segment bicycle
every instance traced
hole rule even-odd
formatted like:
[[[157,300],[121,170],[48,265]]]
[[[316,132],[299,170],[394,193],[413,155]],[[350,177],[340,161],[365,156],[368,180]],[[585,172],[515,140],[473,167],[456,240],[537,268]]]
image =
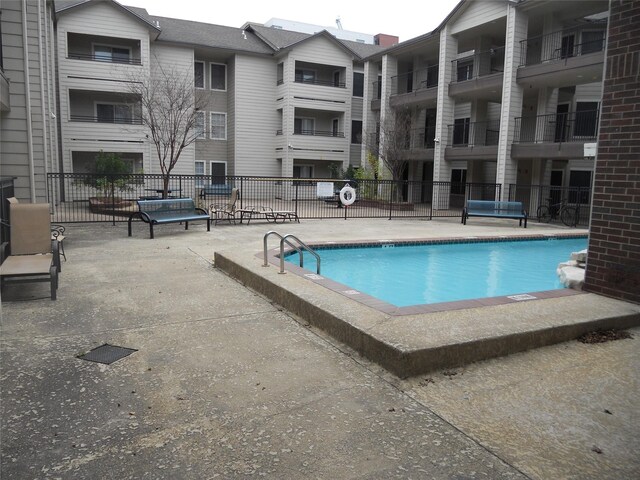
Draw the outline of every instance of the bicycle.
[[[538,222],[548,223],[559,217],[562,222],[567,226],[576,226],[578,219],[578,211],[576,207],[568,206],[566,199],[562,199],[560,203],[552,204],[552,198],[548,198],[549,205],[540,205],[536,211]]]

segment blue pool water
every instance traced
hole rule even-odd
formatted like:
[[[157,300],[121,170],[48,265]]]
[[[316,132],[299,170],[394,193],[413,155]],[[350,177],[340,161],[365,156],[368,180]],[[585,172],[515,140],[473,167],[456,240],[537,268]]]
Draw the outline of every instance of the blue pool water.
[[[321,257],[322,276],[330,279],[399,307],[414,305],[520,294],[563,288],[558,279],[556,272],[558,263],[568,260],[571,253],[587,248],[587,238],[465,243],[404,245],[349,248],[322,248],[317,251]],[[306,269],[315,270],[315,259],[306,253],[304,260]],[[291,254],[285,260],[299,264],[298,254]]]

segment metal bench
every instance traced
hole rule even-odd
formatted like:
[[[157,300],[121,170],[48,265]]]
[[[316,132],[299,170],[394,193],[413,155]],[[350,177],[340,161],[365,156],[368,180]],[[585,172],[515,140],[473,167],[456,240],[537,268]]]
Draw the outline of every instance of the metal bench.
[[[522,202],[472,200],[468,200],[466,205],[463,209],[462,214],[462,223],[466,226],[466,222],[469,217],[487,217],[519,219],[519,225],[522,226],[524,221],[524,228],[526,228],[528,215],[527,211],[525,210]]]
[[[193,199],[189,198],[181,198],[179,199],[139,200],[137,202],[140,211],[130,214],[128,221],[128,236],[132,236],[132,220],[136,217],[149,224],[150,230],[150,238],[154,239],[154,225],[170,223],[185,223],[185,230],[188,230],[189,221],[203,220],[207,220],[207,231],[210,231],[210,215],[203,209],[195,206]]]
[[[232,190],[232,186],[227,184],[211,184],[207,185],[200,189],[199,198],[204,199],[212,197],[225,196],[229,196]]]

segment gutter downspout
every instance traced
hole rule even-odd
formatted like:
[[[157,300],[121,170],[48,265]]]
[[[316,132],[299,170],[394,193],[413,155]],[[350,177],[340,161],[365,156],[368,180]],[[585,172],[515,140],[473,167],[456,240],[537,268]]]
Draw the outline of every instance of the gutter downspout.
[[[43,157],[44,163],[45,185],[46,185],[47,174],[49,170],[48,140],[50,137],[48,130],[48,125],[50,122],[48,121],[47,110],[45,107],[45,79],[47,79],[47,87],[48,85],[48,74],[45,78],[44,62],[42,38],[42,0],[38,0],[38,43],[39,53],[40,75],[41,107],[43,127],[42,125],[43,141]],[[50,112],[49,96],[47,96],[48,109]]]
[[[33,151],[33,135],[31,109],[31,97],[29,71],[28,33],[27,18],[27,2],[23,0],[22,5],[23,50],[24,56],[23,60],[24,66],[24,85],[25,89],[27,134],[28,158],[30,193],[31,202],[36,204],[35,185],[35,177]]]

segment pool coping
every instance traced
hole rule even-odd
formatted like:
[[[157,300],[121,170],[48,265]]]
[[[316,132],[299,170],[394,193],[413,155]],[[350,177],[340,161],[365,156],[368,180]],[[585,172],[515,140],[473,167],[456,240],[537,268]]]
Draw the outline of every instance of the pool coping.
[[[568,288],[522,293],[510,295],[424,304],[419,304],[401,307],[389,303],[331,279],[313,273],[290,262],[285,262],[285,270],[362,304],[389,315],[398,316],[430,313],[530,301],[584,294],[584,292]],[[339,242],[309,242],[308,247],[319,249],[337,247],[346,248],[373,247],[388,245],[401,245],[406,246],[432,244],[447,244],[509,242],[520,241],[558,239],[587,238],[586,234],[566,233],[554,233],[511,236],[502,235],[498,236],[441,237],[420,239],[343,241]],[[270,264],[280,267],[280,252],[278,247],[267,251],[267,259]],[[285,256],[296,251],[288,246],[285,250]],[[264,254],[255,254],[261,258]]]
[[[252,252],[243,247],[214,252],[215,268],[225,273],[247,287],[266,297],[280,308],[291,313],[303,324],[318,328],[352,350],[401,378],[424,374],[442,368],[454,368],[470,363],[574,339],[583,334],[595,330],[640,326],[640,305],[630,303],[590,293],[577,292],[566,296],[543,298],[537,300],[403,315],[392,315],[378,310],[293,273],[291,268],[300,268],[290,263],[284,275],[270,262],[264,268],[262,252]]]

